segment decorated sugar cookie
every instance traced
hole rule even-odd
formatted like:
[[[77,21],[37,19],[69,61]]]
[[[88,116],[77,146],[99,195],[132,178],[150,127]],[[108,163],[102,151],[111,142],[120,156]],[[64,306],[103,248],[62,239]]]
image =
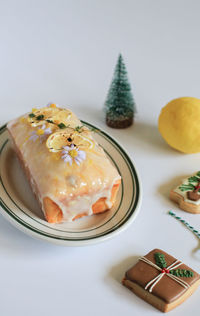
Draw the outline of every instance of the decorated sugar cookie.
[[[163,312],[168,312],[185,301],[197,288],[200,283],[200,275],[180,261],[176,259],[162,250],[158,249],[154,249],[144,256],[139,258],[139,261],[125,273],[125,277],[122,281],[123,285],[130,289],[135,294],[147,302]]]
[[[192,213],[200,213],[200,171],[198,171],[198,172],[191,176],[183,180],[181,184],[173,190],[170,193],[170,199],[180,205],[178,206],[185,211]]]

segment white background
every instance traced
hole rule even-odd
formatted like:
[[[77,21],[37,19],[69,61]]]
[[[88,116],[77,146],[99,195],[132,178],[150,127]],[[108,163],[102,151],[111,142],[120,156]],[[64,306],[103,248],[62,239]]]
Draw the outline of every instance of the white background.
[[[73,315],[109,315],[159,315],[158,311],[138,298],[121,285],[120,281],[124,273],[135,261],[137,256],[143,255],[152,249],[158,247],[170,253],[183,261],[199,272],[200,255],[199,242],[191,232],[166,213],[171,208],[200,230],[199,215],[192,215],[179,210],[168,198],[169,192],[184,177],[200,169],[199,154],[191,155],[184,155],[169,148],[162,139],[157,130],[157,120],[161,107],[174,98],[181,96],[189,96],[200,97],[200,41],[199,37],[200,25],[200,6],[199,1],[170,0],[166,1],[154,0],[101,0],[13,1],[4,1],[0,0],[0,121],[1,125],[31,109],[33,105],[43,105],[50,101],[63,105],[70,106],[79,117],[101,127],[122,144],[136,164],[143,184],[143,200],[140,214],[128,230],[112,240],[98,245],[81,248],[64,248],[33,239],[20,232],[0,216],[0,316]],[[114,130],[105,126],[102,109],[119,51],[123,55],[127,68],[138,110],[134,126],[125,130]],[[192,312],[199,315],[199,289],[190,299],[169,314],[185,316]]]

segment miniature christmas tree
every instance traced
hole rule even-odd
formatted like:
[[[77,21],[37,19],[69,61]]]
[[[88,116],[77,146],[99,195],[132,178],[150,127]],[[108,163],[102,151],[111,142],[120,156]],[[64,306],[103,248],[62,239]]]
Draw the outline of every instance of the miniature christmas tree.
[[[135,107],[134,100],[131,91],[131,87],[129,83],[126,68],[124,63],[121,54],[120,54],[116,65],[114,74],[105,104],[106,118],[106,122],[108,126],[115,128],[124,128],[130,126],[133,122]]]

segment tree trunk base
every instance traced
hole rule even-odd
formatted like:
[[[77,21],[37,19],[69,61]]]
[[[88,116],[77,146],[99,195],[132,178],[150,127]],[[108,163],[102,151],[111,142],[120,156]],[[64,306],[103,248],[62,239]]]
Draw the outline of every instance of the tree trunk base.
[[[128,118],[124,117],[126,118],[121,119],[121,118],[118,120],[113,120],[113,119],[108,117],[107,115],[106,117],[106,123],[109,127],[114,128],[121,129],[126,128],[132,125],[133,123],[133,119],[132,117]]]

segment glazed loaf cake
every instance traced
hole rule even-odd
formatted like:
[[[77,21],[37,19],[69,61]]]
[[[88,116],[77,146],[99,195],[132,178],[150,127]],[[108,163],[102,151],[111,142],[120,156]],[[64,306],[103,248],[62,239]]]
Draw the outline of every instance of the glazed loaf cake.
[[[93,137],[92,132],[80,122],[78,118],[69,110],[57,107],[54,103],[40,109],[32,109],[32,112],[8,123],[7,127],[13,141],[14,147],[28,178],[33,191],[40,204],[46,220],[50,223],[56,223],[68,221],[72,221],[83,216],[104,212],[112,207],[115,201],[117,192],[120,186],[121,178],[116,169],[110,162],[105,153]]]

